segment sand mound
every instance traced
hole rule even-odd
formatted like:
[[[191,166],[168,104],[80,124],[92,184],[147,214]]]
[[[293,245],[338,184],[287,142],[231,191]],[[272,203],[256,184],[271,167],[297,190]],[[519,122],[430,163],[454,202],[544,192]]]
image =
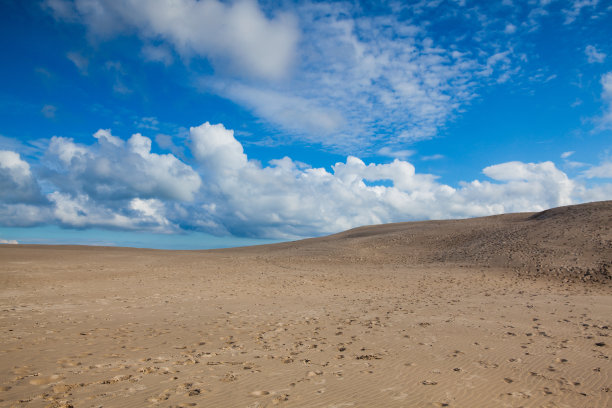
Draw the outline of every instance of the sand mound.
[[[451,264],[482,267],[508,268],[524,276],[549,278],[554,277],[570,282],[578,280],[605,283],[610,283],[612,279],[612,200],[557,208],[537,213],[521,213],[460,220],[432,221],[400,223],[361,227],[327,237],[273,245],[270,250],[285,254],[289,259],[304,258],[317,259],[334,258],[341,262],[402,262],[408,265]]]

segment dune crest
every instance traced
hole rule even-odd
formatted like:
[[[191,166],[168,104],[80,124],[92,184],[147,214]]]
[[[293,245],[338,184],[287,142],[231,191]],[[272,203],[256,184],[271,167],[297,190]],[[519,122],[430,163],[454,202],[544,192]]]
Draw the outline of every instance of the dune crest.
[[[344,262],[375,262],[404,263],[410,266],[440,264],[459,264],[475,267],[508,268],[524,276],[548,278],[555,277],[570,281],[588,281],[609,283],[612,278],[612,200],[555,208],[536,213],[516,213],[469,219],[396,223],[361,227],[325,237],[273,245],[269,249],[285,253],[289,257],[303,257],[314,259],[337,257]]]

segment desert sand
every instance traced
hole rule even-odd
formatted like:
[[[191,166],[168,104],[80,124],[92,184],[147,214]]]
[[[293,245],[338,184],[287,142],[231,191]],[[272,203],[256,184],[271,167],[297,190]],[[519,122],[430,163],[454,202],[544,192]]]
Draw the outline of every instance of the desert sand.
[[[0,245],[0,407],[11,407],[419,407],[612,407],[612,363],[610,359],[612,316],[612,201],[552,209],[538,214],[513,214],[465,220],[416,222],[364,227],[327,237],[267,246],[208,251],[177,251],[67,246]]]

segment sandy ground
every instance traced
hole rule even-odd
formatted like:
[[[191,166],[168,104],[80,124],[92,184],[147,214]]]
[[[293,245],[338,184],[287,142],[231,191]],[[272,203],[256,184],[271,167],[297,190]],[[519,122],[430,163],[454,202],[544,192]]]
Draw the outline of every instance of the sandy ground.
[[[522,407],[612,407],[612,363],[610,359],[612,316],[612,201],[537,214],[521,214],[462,221],[397,224],[359,229],[329,237],[279,245],[217,251],[162,251],[109,248],[0,245],[0,406],[5,407],[170,407]]]

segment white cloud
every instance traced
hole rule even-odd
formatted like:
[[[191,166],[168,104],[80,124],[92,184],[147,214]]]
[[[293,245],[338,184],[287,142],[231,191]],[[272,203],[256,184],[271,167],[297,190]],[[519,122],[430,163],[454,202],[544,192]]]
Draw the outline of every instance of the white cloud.
[[[594,166],[583,172],[584,176],[588,178],[612,178],[612,162],[606,162],[596,166]]]
[[[565,20],[565,24],[570,24],[574,22],[578,18],[581,13],[583,9],[590,8],[594,8],[599,2],[599,0],[572,0],[570,9],[564,9],[563,12],[566,18]]]
[[[175,144],[172,136],[162,133],[158,133],[155,137],[155,141],[158,146],[162,149],[172,152],[176,156],[180,158],[185,158],[185,148],[183,145],[179,145]]]
[[[432,154],[434,155],[429,155],[421,157],[421,160],[425,161],[438,160],[443,159],[445,156],[441,154]]]
[[[612,128],[612,71],[603,75],[601,79],[602,88],[602,92],[601,96],[604,102],[604,112],[602,116],[597,120],[599,127],[604,129],[608,129]]]
[[[53,105],[47,104],[46,103],[41,110],[41,112],[46,118],[51,119],[55,118],[56,113],[57,111],[57,107]]]
[[[315,98],[309,98],[287,94],[277,91],[249,86],[239,83],[229,82],[225,84],[219,83],[212,84],[202,80],[202,84],[216,90],[216,92],[245,106],[258,116],[288,131],[300,134],[306,133],[314,136],[319,141],[325,140],[328,135],[341,131],[346,123],[344,116],[332,106],[323,104]]]
[[[282,83],[249,82],[206,77],[200,80],[199,86],[237,102],[268,122],[279,127],[295,137],[333,147],[340,151],[361,151],[384,140],[386,144],[407,142],[431,138],[462,105],[473,98],[474,75],[483,69],[482,64],[475,60],[473,55],[442,47],[426,36],[423,30],[393,17],[351,17],[352,11],[348,4],[308,3],[298,6],[297,12],[304,28],[300,51],[301,60],[296,65],[296,74]]]
[[[7,202],[0,196],[0,225],[8,227],[29,227],[44,224],[54,223],[54,221],[50,207],[46,203],[28,204]]]
[[[42,197],[40,193],[40,189],[31,171],[30,166],[26,161],[22,160],[19,154],[15,152],[6,150],[0,150],[0,202],[15,203],[29,203],[41,201]]]
[[[207,123],[189,129],[189,140],[195,167],[180,161],[172,155],[159,155],[151,152],[151,139],[136,133],[125,142],[105,130],[96,131],[97,143],[90,145],[75,144],[71,139],[53,137],[40,170],[35,176],[28,165],[14,152],[1,152],[2,168],[13,182],[11,190],[27,196],[28,189],[37,179],[51,190],[46,201],[38,204],[0,196],[0,218],[2,225],[31,225],[39,223],[53,223],[72,228],[98,227],[159,232],[179,232],[182,228],[220,234],[230,233],[240,236],[294,238],[332,233],[361,225],[425,219],[459,218],[520,211],[536,211],[591,199],[612,199],[612,184],[584,185],[586,178],[612,177],[610,164],[606,162],[588,169],[572,180],[551,162],[534,163],[510,162],[492,165],[483,169],[484,178],[452,186],[441,183],[436,175],[418,172],[412,163],[398,158],[387,164],[366,163],[353,155],[327,169],[314,168],[286,157],[270,161],[266,166],[248,158],[231,129]]]
[[[590,45],[587,45],[585,49],[585,53],[587,57],[588,62],[591,63],[603,63],[606,57],[606,54],[597,50],[594,46]]]
[[[560,157],[563,161],[563,167],[566,168],[573,169],[577,169],[581,167],[589,167],[589,165],[585,163],[571,160],[569,158],[575,154],[575,151],[566,151],[561,154]]]
[[[609,184],[596,185],[590,188],[587,188],[583,186],[579,186],[577,190],[576,195],[577,199],[583,202],[601,201],[610,200],[612,196],[612,183],[607,183]]]
[[[119,94],[126,95],[130,94],[134,91],[124,83],[120,78],[116,78],[114,83],[113,86],[113,90],[114,92]]]
[[[123,95],[128,95],[134,91],[126,84],[126,80],[128,77],[124,68],[121,62],[117,61],[108,61],[104,64],[104,68],[109,72],[111,76],[114,80],[113,87],[113,92]]]
[[[407,220],[474,216],[513,211],[534,211],[575,202],[572,196],[578,186],[551,162],[537,163],[510,162],[488,167],[482,171],[494,182],[476,180],[456,188],[438,183],[434,175],[417,173],[415,167],[408,162],[400,160],[387,164],[367,164],[352,155],[343,163],[334,164],[331,172],[321,168],[300,167],[288,157],[275,161],[264,167],[248,159],[231,131],[220,125],[205,125],[191,129],[195,155],[207,169],[207,186],[214,194],[206,195],[211,201],[204,206],[212,226],[223,226],[233,234],[273,237],[289,237],[315,235],[334,232],[359,225]],[[218,146],[228,146],[222,159],[215,160]],[[370,184],[387,180],[388,186]],[[210,154],[199,154],[197,149],[203,149]]]
[[[53,174],[53,181],[65,190],[75,193],[83,192],[96,199],[131,198],[159,198],[167,200],[193,201],[201,185],[201,178],[191,167],[177,159],[174,155],[150,153],[151,139],[135,133],[127,142],[112,135],[109,130],[100,129],[94,135],[98,140],[98,144],[92,147],[76,144],[70,139],[58,137],[52,138],[48,151],[48,157],[52,160],[56,156],[63,168]]]
[[[413,155],[416,153],[414,150],[396,150],[391,148],[387,146],[383,147],[377,151],[377,154],[388,157],[404,159]]]
[[[68,52],[66,55],[69,60],[74,64],[82,75],[88,75],[89,59],[76,52]]]
[[[94,138],[98,139],[100,144],[107,143],[117,147],[121,147],[125,144],[121,139],[112,135],[110,129],[100,129],[93,134]]]
[[[123,229],[145,229],[157,232],[175,231],[177,227],[165,218],[166,205],[171,205],[173,200],[192,201],[201,184],[199,176],[189,167],[170,155],[158,155],[150,153],[150,140],[138,134],[132,136],[126,144],[111,135],[109,131],[102,130],[98,132],[101,143],[96,146],[77,145],[70,139],[54,137],[49,145],[46,158],[47,168],[38,174],[40,179],[57,190],[42,197],[38,183],[28,163],[22,160],[17,153],[10,151],[0,151],[0,218],[4,226],[29,226],[46,223],[56,223],[73,228],[101,227]],[[160,198],[146,198],[152,196]]]
[[[155,117],[143,117],[133,123],[139,128],[154,130],[158,130],[159,128],[159,120]]]
[[[486,63],[486,67],[481,71],[481,75],[490,76],[496,72],[500,73],[500,74],[497,80],[498,83],[502,83],[508,81],[510,78],[511,70],[511,65],[512,61],[510,57],[511,55],[511,50],[505,50],[507,51],[498,52],[488,57]]]
[[[78,17],[74,6],[71,2],[64,0],[45,0],[42,4],[43,7],[48,9],[54,16],[57,19],[74,22],[77,21]]]
[[[14,245],[19,244],[17,240],[12,240],[0,239],[0,244],[12,244]]]
[[[153,221],[154,225],[161,226],[170,226],[171,224],[165,217],[165,207],[163,203],[159,200],[155,199],[151,199],[145,200],[138,198],[134,198],[136,199],[131,200],[129,204],[130,209],[139,212],[142,217],[148,217]]]
[[[563,164],[566,166],[570,168],[588,167],[589,165],[585,163],[581,162],[573,161],[567,161]]]
[[[195,157],[211,171],[224,174],[238,170],[247,165],[247,156],[244,154],[242,145],[234,138],[233,130],[228,130],[221,124],[211,125],[208,121],[202,125],[190,128],[192,146],[192,150]]]
[[[168,47],[162,45],[156,46],[148,44],[141,49],[142,54],[147,61],[159,62],[165,64],[163,65],[168,66],[172,64],[174,59],[172,53]]]
[[[483,173],[494,180],[507,182],[503,189],[509,203],[511,203],[516,200],[526,200],[545,203],[556,203],[550,206],[567,205],[572,203],[571,195],[574,188],[574,182],[568,178],[566,174],[556,168],[552,162],[533,163],[511,162],[500,164],[483,168]],[[528,190],[531,198],[525,196]]]
[[[242,0],[230,3],[213,0],[128,0],[119,2],[108,0],[77,0],[71,1],[49,0],[45,3],[56,18],[71,21],[77,20],[86,25],[94,39],[108,38],[120,33],[135,31],[142,39],[153,40],[161,39],[169,44],[183,57],[203,56],[208,59],[217,67],[226,70],[233,70],[243,75],[271,79],[282,77],[288,72],[294,59],[298,33],[295,19],[291,15],[280,13],[269,19],[260,8],[255,0]],[[149,48],[144,53],[153,59],[166,62],[166,56]]]
[[[49,201],[53,203],[53,217],[63,226],[78,228],[85,228],[98,227],[127,230],[149,230],[153,232],[163,233],[172,232],[176,228],[163,216],[164,208],[162,203],[157,200],[148,200],[134,199],[130,201],[126,207],[116,210],[95,201],[85,194],[73,196],[55,191],[47,196]]]
[[[72,139],[62,138],[53,136],[49,144],[48,153],[59,158],[63,165],[69,165],[73,164],[73,159],[80,161],[86,160],[86,158],[89,154],[88,149],[84,146],[75,144]]]

